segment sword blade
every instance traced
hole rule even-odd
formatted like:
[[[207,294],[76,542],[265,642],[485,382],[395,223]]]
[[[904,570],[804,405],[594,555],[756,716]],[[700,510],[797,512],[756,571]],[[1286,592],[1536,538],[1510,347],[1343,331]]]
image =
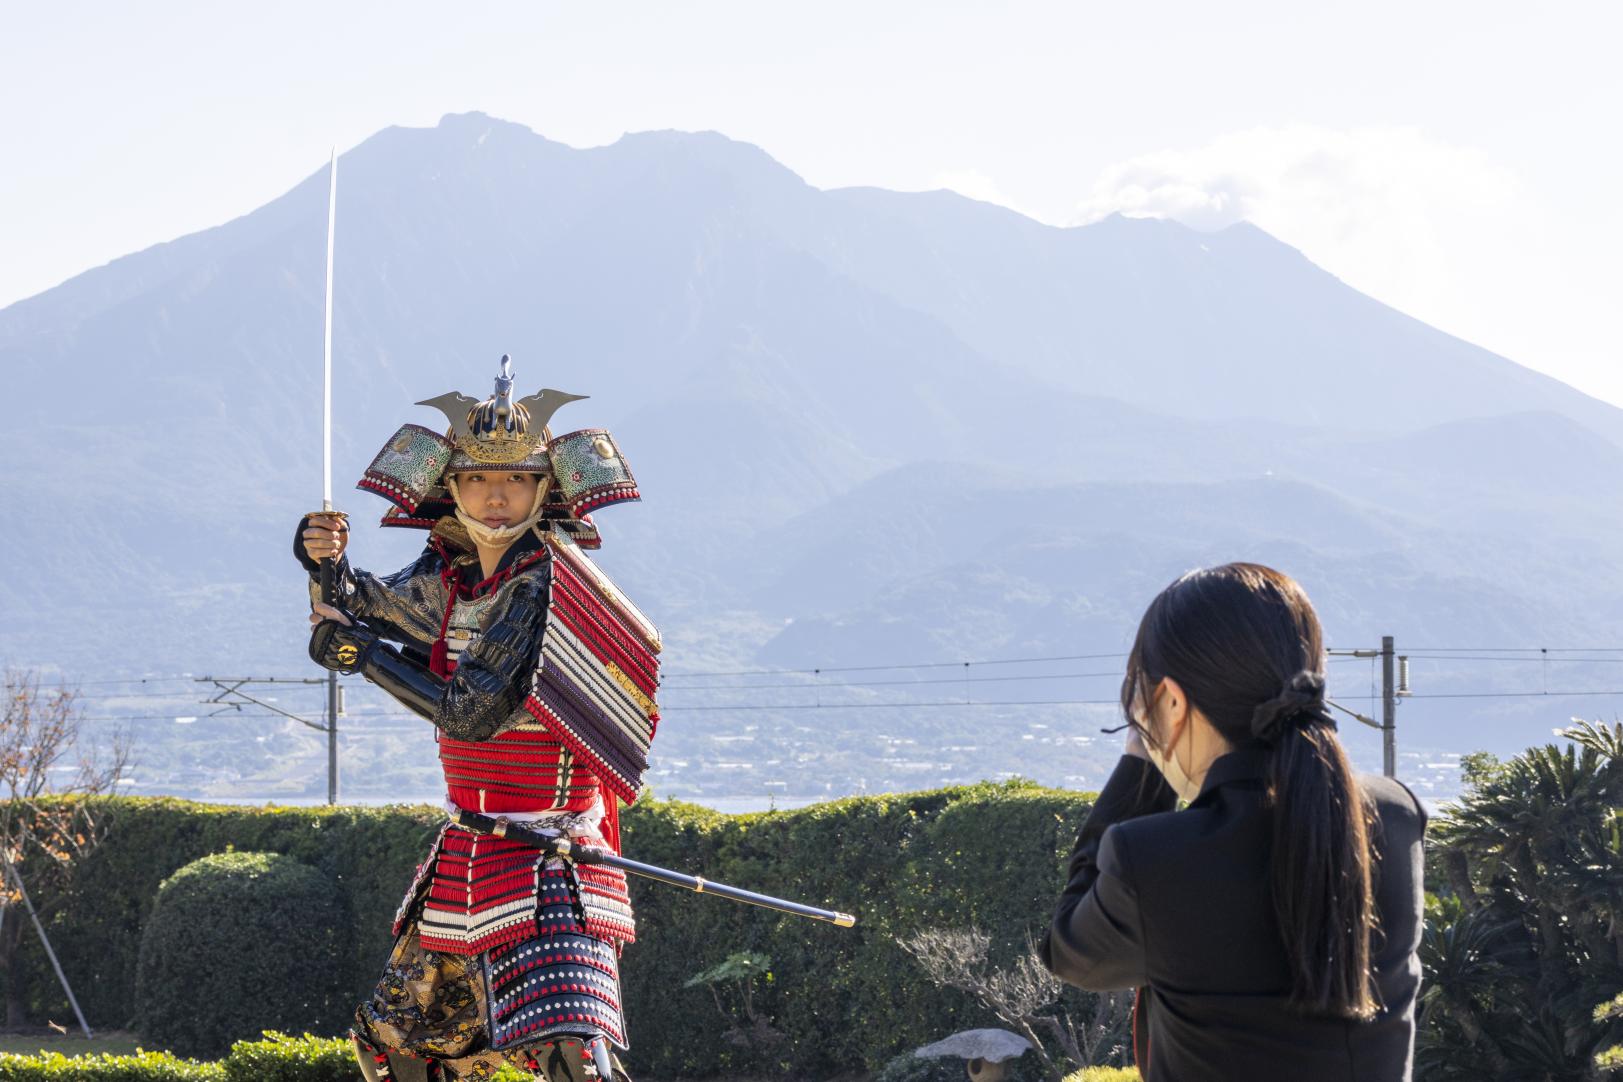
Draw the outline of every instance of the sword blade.
[[[331,153],[327,235],[324,322],[323,425],[323,510],[332,510],[332,308],[337,175],[335,146]]]

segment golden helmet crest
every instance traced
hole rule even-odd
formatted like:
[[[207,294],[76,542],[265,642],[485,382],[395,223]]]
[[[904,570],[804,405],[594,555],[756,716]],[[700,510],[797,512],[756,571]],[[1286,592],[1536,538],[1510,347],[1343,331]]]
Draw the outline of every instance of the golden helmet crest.
[[[588,397],[546,388],[534,395],[515,400],[512,394],[514,380],[510,357],[504,354],[492,397],[481,401],[454,391],[416,403],[441,409],[451,424],[448,437],[455,448],[446,472],[467,472],[499,465],[526,472],[550,472],[550,464],[546,450],[549,420],[562,405]]]

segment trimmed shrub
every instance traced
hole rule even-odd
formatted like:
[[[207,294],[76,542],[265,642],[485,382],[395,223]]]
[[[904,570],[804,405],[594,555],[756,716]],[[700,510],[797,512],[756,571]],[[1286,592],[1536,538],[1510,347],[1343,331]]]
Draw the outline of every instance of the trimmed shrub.
[[[640,860],[704,874],[708,878],[858,915],[856,927],[846,929],[632,879],[640,936],[623,961],[633,1074],[692,1077],[732,1073],[779,1077],[832,1077],[855,1069],[878,1070],[896,1055],[965,1029],[997,1024],[965,994],[932,986],[895,940],[924,928],[977,925],[991,936],[993,958],[1010,958],[1025,948],[1027,935],[1045,926],[1063,881],[1062,860],[1089,805],[1078,795],[1011,781],[918,793],[852,798],[795,810],[729,816],[671,801],[630,809],[625,816],[627,850]],[[773,970],[756,987],[753,1006],[785,1039],[771,1047],[739,1047],[714,1040],[719,1020],[707,989],[683,987],[689,978],[742,950],[770,956]]]
[[[67,903],[54,914],[48,931],[81,1006],[93,1025],[103,1028],[132,1029],[139,944],[160,884],[181,867],[201,857],[230,850],[282,853],[313,867],[335,884],[347,904],[349,923],[342,930],[336,954],[324,960],[348,988],[345,1008],[327,1029],[336,1033],[354,1003],[372,989],[390,948],[392,917],[413,871],[444,821],[444,811],[426,806],[290,808],[212,805],[171,798],[114,798],[105,803],[110,838],[76,868]],[[27,1016],[36,1021],[67,1016],[71,1012],[35,935],[24,935],[13,978],[21,981]],[[257,1034],[269,1021],[236,1036]]]
[[[856,798],[787,811],[730,816],[680,802],[648,801],[623,812],[626,853],[641,860],[858,915],[858,926],[849,930],[634,879],[630,887],[639,917],[639,940],[626,952],[622,973],[633,1048],[626,1058],[633,1077],[700,1077],[739,1072],[762,1077],[826,1077],[879,1069],[895,1056],[963,1029],[996,1024],[967,995],[931,986],[895,940],[927,927],[977,925],[992,936],[994,958],[1011,958],[1047,920],[1063,880],[1063,859],[1089,806],[1082,795],[1015,782]],[[159,884],[187,862],[229,848],[287,854],[319,870],[348,904],[327,954],[312,956],[302,982],[329,976],[349,993],[313,1031],[336,1033],[347,1025],[352,1003],[370,991],[390,948],[390,921],[413,871],[445,818],[433,808],[251,808],[196,804],[169,798],[126,798],[110,802],[111,837],[76,870],[70,901],[54,916],[50,933],[87,1015],[94,1025],[126,1028],[134,1005],[138,948]],[[688,980],[739,951],[770,956],[772,970],[753,984],[753,1006],[783,1039],[740,1046],[715,1038],[739,1019],[722,1019],[708,987],[684,987]],[[30,936],[16,974],[26,979],[32,1017],[61,1017],[69,1008]],[[302,1028],[258,1013],[233,1038],[274,1025]],[[237,941],[243,951],[265,949],[244,937]]]
[[[141,1051],[134,1055],[98,1055],[69,1057],[56,1052],[37,1056],[0,1055],[0,1082],[359,1082],[361,1076],[348,1040],[304,1036],[296,1038],[277,1033],[265,1033],[262,1040],[237,1042],[223,1061],[205,1062],[178,1058],[171,1054]]]
[[[351,1042],[346,1038],[320,1038],[307,1033],[298,1038],[275,1032],[266,1032],[261,1040],[237,1042],[221,1065],[225,1082],[357,1082],[362,1077]]]
[[[348,925],[344,904],[330,879],[294,858],[274,853],[227,852],[195,860],[162,882],[141,940],[135,996],[140,1007],[135,1027],[141,1038],[183,1055],[208,1056],[224,1054],[236,1040],[269,1028],[331,1031],[343,1016],[344,988],[331,963],[338,955],[339,931]]]
[[[223,1065],[178,1058],[168,1053],[142,1051],[134,1055],[95,1055],[70,1057],[57,1052],[34,1056],[0,1054],[0,1082],[226,1082]]]

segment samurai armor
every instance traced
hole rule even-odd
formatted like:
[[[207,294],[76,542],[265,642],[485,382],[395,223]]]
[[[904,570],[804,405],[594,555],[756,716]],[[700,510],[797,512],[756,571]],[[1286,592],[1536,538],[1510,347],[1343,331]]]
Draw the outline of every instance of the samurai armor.
[[[572,517],[578,518],[596,508],[641,498],[629,466],[608,432],[602,429],[585,429],[554,438],[546,445],[554,475]]]
[[[519,1042],[531,1042],[562,1034],[573,1036],[601,1034],[623,1049],[627,1044],[621,1001],[617,951],[611,942],[575,930],[575,911],[567,884],[571,871],[562,867],[546,872],[539,923],[542,931],[533,938],[495,948],[484,954],[490,999],[490,1046],[498,1050]]]
[[[607,791],[628,804],[636,800],[648,762],[648,752],[657,724],[658,639],[647,622],[595,567],[566,547],[558,547],[552,560],[547,622],[538,666],[525,708],[592,771]]]
[[[408,516],[414,516],[427,498],[437,492],[441,495],[440,482],[454,449],[450,441],[437,433],[416,424],[406,424],[382,447],[356,487],[382,495]]]

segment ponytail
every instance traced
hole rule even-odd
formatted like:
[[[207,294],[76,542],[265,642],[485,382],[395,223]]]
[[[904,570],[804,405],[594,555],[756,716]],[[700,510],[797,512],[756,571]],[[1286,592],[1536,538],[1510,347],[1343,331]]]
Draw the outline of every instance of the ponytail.
[[[1273,815],[1272,889],[1275,909],[1291,974],[1290,1002],[1302,1012],[1368,1021],[1380,1008],[1372,981],[1372,939],[1376,923],[1369,810],[1329,718],[1313,713],[1283,726],[1273,747],[1269,789]]]
[[[1166,588],[1147,608],[1130,654],[1120,699],[1129,722],[1158,679],[1172,677],[1232,747],[1266,748],[1271,760],[1268,793],[1272,816],[1272,904],[1290,972],[1289,1001],[1304,1013],[1365,1020],[1381,1009],[1371,971],[1376,920],[1371,836],[1376,822],[1338,739],[1325,700],[1323,629],[1302,587],[1290,577],[1260,564],[1236,563],[1190,572]]]

